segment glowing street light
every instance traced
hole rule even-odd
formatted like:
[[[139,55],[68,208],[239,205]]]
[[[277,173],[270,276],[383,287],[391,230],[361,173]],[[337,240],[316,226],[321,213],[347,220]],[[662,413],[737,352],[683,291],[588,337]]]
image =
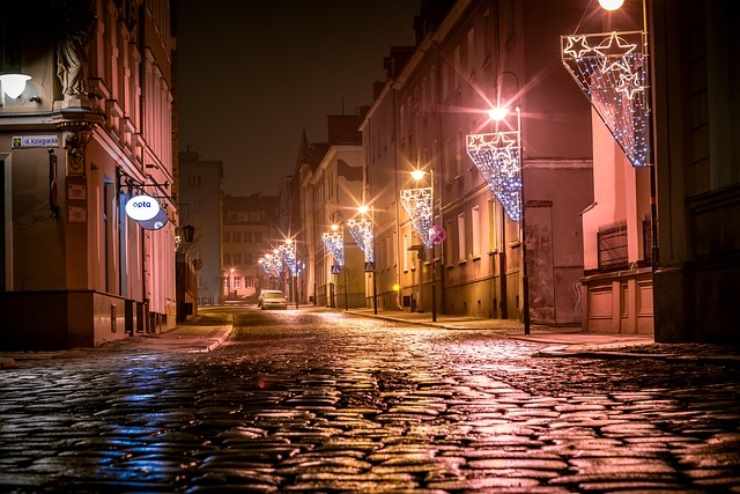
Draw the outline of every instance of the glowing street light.
[[[335,223],[331,225],[331,231],[333,231],[335,232],[339,230],[339,225]]]
[[[422,180],[425,176],[427,172],[421,169],[416,169],[411,172],[411,176],[414,181],[418,182]]]
[[[619,9],[624,4],[624,0],[597,0],[602,8],[608,11],[613,11]]]
[[[431,250],[432,258],[431,264],[432,272],[432,305],[432,321],[437,322],[436,287],[436,259],[434,255],[434,249],[430,234],[434,221],[434,171],[430,168],[430,182],[428,187],[423,187],[401,190],[401,202],[420,236],[423,244]],[[416,167],[409,173],[416,184],[426,177],[427,171]],[[421,269],[421,255],[419,261]],[[420,277],[420,288],[422,283]],[[423,294],[423,287],[421,293]]]
[[[369,211],[369,207],[367,205],[363,204],[364,205],[360,205],[357,209],[358,213],[362,215],[366,215],[368,212]]]
[[[3,91],[10,99],[16,99],[24,92],[27,81],[31,79],[31,76],[20,73],[7,73],[3,74],[0,74],[0,86],[2,86]]]
[[[509,109],[506,107],[493,107],[488,110],[487,113],[490,119],[494,121],[499,122],[503,120],[507,117],[509,113]]]

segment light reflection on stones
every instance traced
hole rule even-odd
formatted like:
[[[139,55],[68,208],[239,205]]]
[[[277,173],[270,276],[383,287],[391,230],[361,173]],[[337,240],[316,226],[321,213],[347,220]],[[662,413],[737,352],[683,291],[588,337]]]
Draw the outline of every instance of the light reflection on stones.
[[[727,488],[740,485],[735,472],[740,466],[738,369],[690,364],[531,358],[538,345],[503,340],[479,331],[448,332],[420,327],[403,327],[327,312],[311,313],[288,311],[274,314],[248,313],[241,316],[242,329],[236,342],[210,355],[108,353],[96,358],[50,361],[0,374],[0,490],[33,490],[41,484],[56,490],[217,492],[225,485],[253,492],[300,491],[422,491],[506,490],[510,492],[598,492],[623,489],[677,491]]]

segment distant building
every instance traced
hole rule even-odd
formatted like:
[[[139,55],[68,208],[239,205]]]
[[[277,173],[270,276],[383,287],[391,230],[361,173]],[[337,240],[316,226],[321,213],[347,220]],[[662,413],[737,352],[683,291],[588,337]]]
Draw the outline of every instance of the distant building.
[[[361,115],[331,115],[327,117],[328,129],[328,143],[310,144],[304,141],[299,159],[297,174],[300,178],[301,190],[301,218],[303,238],[299,238],[299,245],[304,242],[305,248],[300,250],[307,258],[305,278],[308,282],[309,299],[320,305],[336,307],[355,307],[366,306],[365,295],[366,274],[364,268],[364,257],[346,229],[345,221],[354,216],[363,199],[364,155],[358,130],[361,120]],[[344,235],[344,264],[340,273],[331,271],[335,260],[322,241],[322,234],[331,231],[332,224]]]
[[[198,153],[189,149],[180,153],[180,176],[179,199],[182,225],[190,225],[194,227],[194,235],[193,242],[186,246],[190,255],[200,266],[198,273],[198,305],[218,304],[221,300],[222,272],[222,239],[223,161],[207,160],[201,159]]]
[[[224,300],[247,300],[253,302],[261,287],[263,289],[260,270],[257,260],[282,238],[279,234],[277,226],[280,210],[280,201],[278,196],[265,196],[258,193],[248,196],[225,196],[223,212],[223,232],[222,291]]]
[[[4,206],[0,228],[0,308],[3,314],[1,348],[54,348],[97,345],[137,331],[155,331],[175,325],[175,236],[178,217],[173,176],[172,65],[174,43],[168,2],[141,0],[122,2],[99,0],[95,2],[30,1],[26,6],[34,13],[32,22],[20,22],[16,15],[0,15],[0,73],[19,72],[32,77],[13,96],[10,85],[0,88],[0,200]],[[142,192],[155,196],[169,221],[160,230],[148,230],[125,214],[127,199]]]

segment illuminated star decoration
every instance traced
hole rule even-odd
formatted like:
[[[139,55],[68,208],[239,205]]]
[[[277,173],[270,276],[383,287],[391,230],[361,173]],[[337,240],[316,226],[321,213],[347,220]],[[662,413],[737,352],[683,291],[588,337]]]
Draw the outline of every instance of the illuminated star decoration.
[[[586,42],[585,36],[572,36],[567,38],[568,46],[564,47],[563,53],[571,56],[576,59],[580,59],[583,55],[593,50]]]
[[[561,37],[562,61],[624,152],[626,157],[634,167],[649,166],[650,147],[649,136],[650,108],[647,90],[649,86],[647,54],[644,49],[637,49],[645,46],[645,33],[637,31],[587,35],[567,36]],[[575,43],[580,43],[581,49],[574,50]],[[582,52],[587,46],[590,51]]]
[[[321,235],[326,249],[333,255],[333,266],[340,270],[344,263],[344,236],[341,229],[335,232],[326,232]]]
[[[491,190],[502,205],[509,218],[516,222],[521,220],[521,190],[522,186],[521,173],[521,161],[518,131],[504,131],[491,133],[467,135],[466,144],[467,154],[476,166]]]
[[[400,197],[402,206],[411,220],[414,228],[420,237],[424,246],[428,248],[432,247],[433,243],[430,235],[430,231],[433,222],[432,201],[433,196],[431,187],[404,189],[400,191]]]
[[[362,218],[360,219],[351,219],[347,220],[347,227],[354,241],[362,251],[365,259],[365,263],[374,263],[374,238],[373,225],[372,221],[366,218]]]

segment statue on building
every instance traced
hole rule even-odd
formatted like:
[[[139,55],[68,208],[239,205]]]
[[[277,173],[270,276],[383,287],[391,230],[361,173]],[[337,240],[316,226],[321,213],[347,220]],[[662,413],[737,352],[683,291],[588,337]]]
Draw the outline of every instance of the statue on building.
[[[63,96],[65,100],[84,97],[87,93],[85,68],[87,63],[88,43],[95,24],[95,13],[93,4],[88,1],[69,1],[65,10],[63,34],[58,39],[56,48],[57,68],[56,72],[60,83]]]

